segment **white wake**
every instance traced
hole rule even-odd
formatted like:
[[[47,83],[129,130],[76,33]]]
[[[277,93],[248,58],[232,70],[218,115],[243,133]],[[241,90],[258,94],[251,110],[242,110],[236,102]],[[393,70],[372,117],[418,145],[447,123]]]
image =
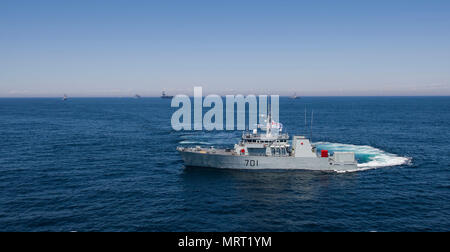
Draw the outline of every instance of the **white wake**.
[[[324,142],[318,142],[313,144],[320,150],[325,149],[332,153],[336,151],[354,152],[357,160],[358,160],[358,170],[364,170],[368,169],[386,167],[393,166],[397,166],[411,163],[411,158],[398,156],[398,155],[386,152],[382,150],[371,146],[363,145],[357,145],[336,143]]]

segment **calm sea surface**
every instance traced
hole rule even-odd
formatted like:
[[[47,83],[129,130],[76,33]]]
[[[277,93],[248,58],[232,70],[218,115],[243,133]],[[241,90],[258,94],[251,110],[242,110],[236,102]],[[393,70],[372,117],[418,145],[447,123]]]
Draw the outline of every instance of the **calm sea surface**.
[[[313,141],[322,149],[355,151],[360,164],[358,171],[345,173],[298,171],[252,171],[185,168],[175,148],[181,145],[231,146],[239,140],[241,132],[176,132],[171,129],[170,119],[174,109],[170,108],[170,101],[157,98],[75,98],[64,101],[60,99],[0,99],[0,231],[450,231],[450,97],[347,97],[343,98],[303,98],[299,100],[280,99],[280,118],[288,133],[304,135],[304,109],[314,109]]]

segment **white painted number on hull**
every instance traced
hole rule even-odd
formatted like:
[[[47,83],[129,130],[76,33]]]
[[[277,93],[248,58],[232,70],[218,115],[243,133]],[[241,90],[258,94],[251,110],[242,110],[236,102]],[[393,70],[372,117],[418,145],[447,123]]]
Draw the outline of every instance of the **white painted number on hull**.
[[[245,166],[249,166],[254,167],[259,165],[259,161],[257,160],[245,160]]]

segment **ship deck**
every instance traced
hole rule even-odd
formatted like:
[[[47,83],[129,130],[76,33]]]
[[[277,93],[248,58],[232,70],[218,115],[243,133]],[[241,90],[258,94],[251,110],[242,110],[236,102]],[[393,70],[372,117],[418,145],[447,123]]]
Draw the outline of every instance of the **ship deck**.
[[[186,148],[182,147],[176,149],[181,152],[186,152],[202,154],[209,154],[220,155],[235,156],[239,156],[238,154],[233,151],[235,150],[229,149],[223,149],[201,148],[197,148],[191,147],[193,148]]]

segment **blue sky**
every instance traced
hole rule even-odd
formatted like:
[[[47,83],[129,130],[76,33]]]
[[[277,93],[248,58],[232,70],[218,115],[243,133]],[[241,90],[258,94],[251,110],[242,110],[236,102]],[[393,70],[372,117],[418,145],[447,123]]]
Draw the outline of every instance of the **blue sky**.
[[[237,93],[259,93],[314,95],[450,95],[450,1],[217,1],[2,1],[0,3],[0,96],[60,96],[64,93],[74,96],[100,96],[159,95],[163,89],[172,94],[191,94],[194,86],[202,86],[205,92],[222,94]]]

